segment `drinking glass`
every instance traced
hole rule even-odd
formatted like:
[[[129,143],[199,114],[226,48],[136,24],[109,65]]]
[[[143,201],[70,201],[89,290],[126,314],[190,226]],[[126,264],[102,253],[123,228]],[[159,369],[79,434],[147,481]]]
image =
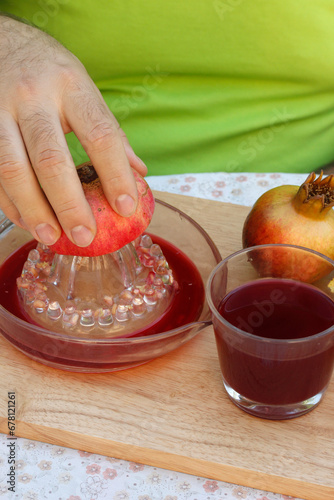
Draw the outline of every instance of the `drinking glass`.
[[[293,245],[269,244],[243,249],[222,260],[211,273],[207,285],[207,299],[211,312],[223,382],[228,395],[238,407],[255,416],[270,419],[287,419],[302,415],[313,409],[322,399],[332,376],[334,360],[334,261],[315,251]]]

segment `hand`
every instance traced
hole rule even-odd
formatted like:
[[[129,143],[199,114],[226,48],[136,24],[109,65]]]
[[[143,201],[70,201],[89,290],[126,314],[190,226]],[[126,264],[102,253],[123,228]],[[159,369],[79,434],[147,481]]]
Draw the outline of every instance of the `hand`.
[[[123,216],[132,215],[137,203],[137,190],[130,166],[137,170],[141,175],[146,175],[147,170],[143,162],[135,155],[117,121],[109,110],[97,88],[78,59],[54,39],[42,31],[13,19],[0,15],[0,207],[9,219],[19,226],[29,230],[38,241],[50,245],[59,238],[62,226],[69,239],[79,246],[87,246],[92,240],[96,231],[95,220],[83,193],[76,169],[66,143],[65,134],[71,131],[75,133],[91,160],[100,178],[106,197],[113,208]]]

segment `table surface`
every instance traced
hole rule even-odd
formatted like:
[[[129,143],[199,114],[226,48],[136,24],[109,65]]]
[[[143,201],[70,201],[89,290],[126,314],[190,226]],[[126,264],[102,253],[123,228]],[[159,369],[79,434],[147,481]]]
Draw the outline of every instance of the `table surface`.
[[[15,445],[16,461],[16,487],[13,493],[8,493],[7,475],[9,471],[9,460],[8,436],[0,434],[0,498],[6,498],[34,500],[46,499],[69,500],[97,500],[106,498],[112,500],[179,500],[183,499],[198,500],[292,500],[293,497],[257,490],[202,477],[194,476],[94,454],[21,438],[17,438]],[[147,179],[152,189],[249,206],[264,192],[273,187],[284,184],[300,185],[306,178],[308,174],[293,174],[213,173],[211,174],[191,174],[148,177]]]

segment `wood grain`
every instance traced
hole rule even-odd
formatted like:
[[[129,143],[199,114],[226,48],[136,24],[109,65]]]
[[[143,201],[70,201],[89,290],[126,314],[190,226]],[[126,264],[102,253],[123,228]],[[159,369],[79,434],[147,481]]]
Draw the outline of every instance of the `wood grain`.
[[[288,421],[266,421],[251,416],[236,408],[229,400],[223,389],[212,328],[209,327],[184,346],[173,352],[138,368],[107,374],[80,374],[63,372],[36,363],[17,351],[4,340],[0,338],[0,432],[7,433],[7,392],[15,390],[17,398],[17,420],[16,435],[28,438],[211,478],[311,500],[334,500],[333,450],[334,446],[334,385],[333,381],[319,407],[307,415]],[[156,192],[157,197],[183,210],[201,224],[213,239],[224,256],[240,248],[242,223],[249,210],[244,207]]]

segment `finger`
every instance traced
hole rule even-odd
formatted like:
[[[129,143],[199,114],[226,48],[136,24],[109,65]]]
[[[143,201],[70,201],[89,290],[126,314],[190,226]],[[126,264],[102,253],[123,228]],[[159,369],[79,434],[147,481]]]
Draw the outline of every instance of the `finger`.
[[[25,229],[23,221],[19,212],[15,206],[8,197],[6,193],[0,184],[0,209],[6,216],[9,220],[10,220],[15,224]]]
[[[111,113],[96,87],[87,80],[88,83],[66,87],[67,91],[64,95],[64,110],[66,110],[66,119],[86,151],[92,162],[100,178],[104,192],[110,204],[116,212],[123,216],[130,216],[135,211],[138,198],[135,180],[125,151],[125,147],[120,132],[118,123]]]
[[[3,211],[7,218],[17,225],[22,225],[21,215],[18,210],[14,204],[10,199],[5,191],[1,185],[1,171],[5,168],[3,164],[7,161],[8,164],[8,157],[5,152],[7,150],[11,148],[12,144],[9,138],[7,129],[4,130],[0,128],[0,209]]]
[[[140,175],[145,176],[146,176],[148,171],[147,167],[143,161],[135,154],[130,144],[124,131],[120,128],[119,129],[120,135],[123,142],[124,148],[131,167],[135,169]]]
[[[61,231],[59,224],[40,187],[30,165],[18,126],[9,114],[1,113],[0,118],[0,167],[1,197],[1,207],[6,215],[16,224],[29,230],[36,239],[41,242],[48,245],[53,244],[59,238]]]
[[[51,106],[42,108],[36,105],[27,106],[18,118],[21,131],[33,168],[44,192],[68,238],[78,246],[84,247],[90,244],[96,234],[96,223],[89,205],[86,199],[64,136],[57,110]]]

